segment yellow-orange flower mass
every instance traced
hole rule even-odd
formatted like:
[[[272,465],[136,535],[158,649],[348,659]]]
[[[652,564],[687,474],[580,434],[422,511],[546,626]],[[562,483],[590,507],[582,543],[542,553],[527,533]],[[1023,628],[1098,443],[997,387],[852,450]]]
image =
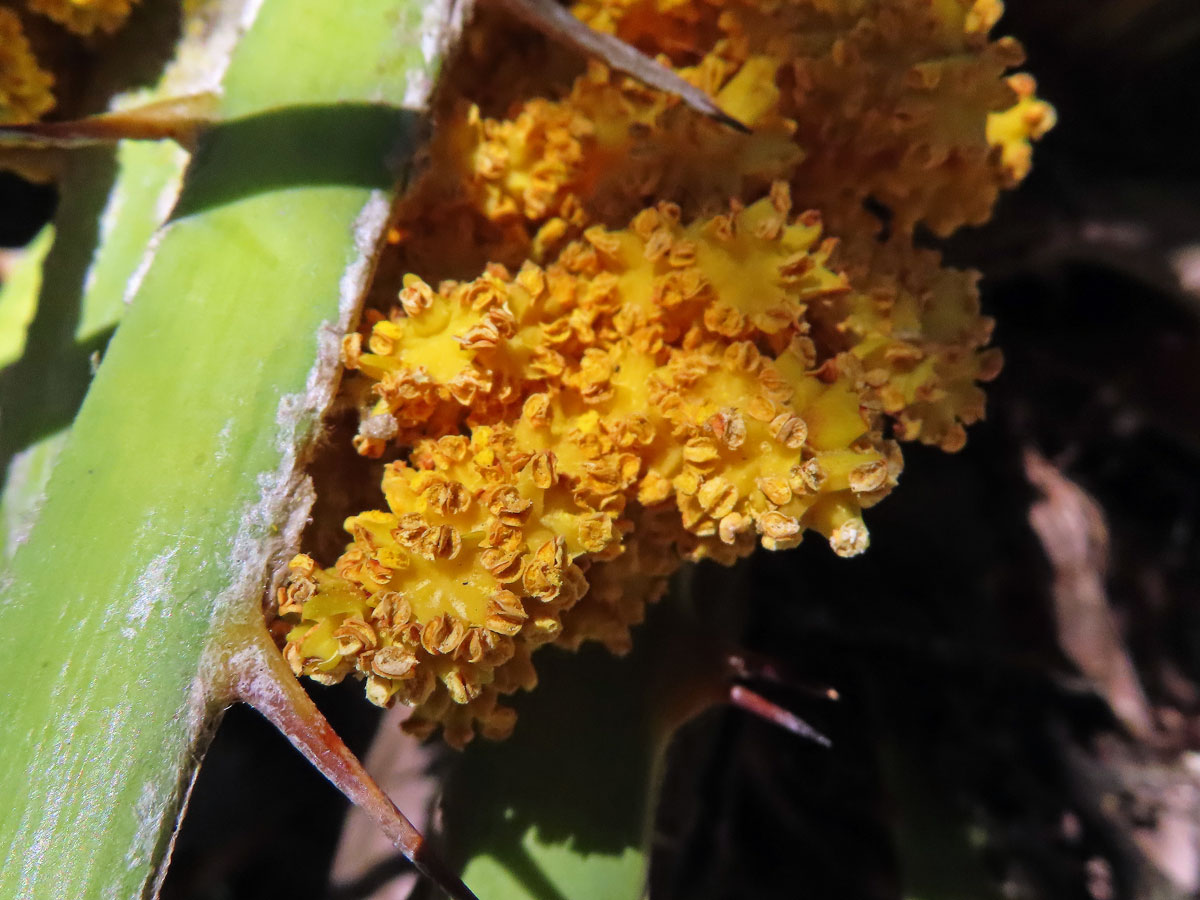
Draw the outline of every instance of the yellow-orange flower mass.
[[[985,407],[980,385],[999,373],[999,352],[987,348],[992,323],[980,314],[974,274],[944,267],[938,254],[913,243],[918,225],[942,235],[987,218],[1000,190],[1015,185],[1030,168],[1030,143],[1054,123],[1028,76],[1007,71],[1022,58],[1015,41],[987,38],[1002,9],[992,0],[582,0],[577,16],[669,61],[751,129],[742,135],[593,62],[570,83],[524,84],[504,117],[487,118],[466,89],[447,99],[426,172],[400,207],[395,259],[408,269],[391,310],[372,311],[343,345],[347,396],[361,411],[356,450],[385,460],[382,488],[386,506],[345,520],[352,542],[329,569],[298,555],[279,598],[279,616],[290,625],[285,652],[295,671],[329,683],[355,673],[376,704],[414,707],[406,728],[425,735],[440,725],[451,744],[508,734],[516,718],[501,698],[536,681],[531,655],[541,645],[600,641],[617,653],[629,649],[631,628],[684,560],[732,562],[755,548],[790,548],[813,530],[841,556],[856,556],[870,543],[862,513],[894,489],[903,467],[899,441],[919,441],[955,452]]]

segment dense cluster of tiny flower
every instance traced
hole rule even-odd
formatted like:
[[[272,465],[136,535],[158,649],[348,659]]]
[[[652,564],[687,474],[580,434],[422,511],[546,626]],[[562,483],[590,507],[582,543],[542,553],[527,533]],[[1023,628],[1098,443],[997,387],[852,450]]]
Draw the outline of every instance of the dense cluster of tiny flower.
[[[54,77],[38,60],[28,38],[26,17],[44,17],[75,34],[86,37],[95,33],[110,33],[118,29],[129,15],[135,0],[26,0],[23,9],[0,5],[0,124],[26,122],[38,119],[54,107]]]
[[[540,645],[600,641],[617,653],[629,649],[631,630],[683,560],[732,562],[757,547],[790,548],[812,529],[843,557],[861,553],[869,541],[861,513],[892,490],[902,469],[898,440],[916,440],[957,451],[984,408],[980,384],[999,372],[999,352],[986,349],[992,324],[979,313],[974,274],[951,269],[912,240],[918,224],[942,234],[987,217],[999,190],[1017,183],[1029,168],[1029,143],[1053,123],[1028,76],[1006,74],[1021,54],[1012,40],[987,40],[1001,6],[992,0],[582,0],[576,15],[666,59],[752,129],[745,135],[698,116],[678,102],[593,64],[566,89],[516,103],[510,117],[489,119],[466,100],[453,101],[433,145],[434,165],[405,202],[398,231],[409,273],[390,312],[373,311],[343,345],[348,395],[359,407],[358,453],[388,459],[382,485],[387,506],[346,520],[352,543],[329,570],[300,555],[279,595],[279,615],[292,624],[284,650],[295,671],[330,683],[356,673],[373,702],[414,706],[407,728],[425,735],[441,724],[450,743],[507,735],[516,717],[500,698],[536,682],[530,654]],[[868,200],[891,215],[886,236]]]

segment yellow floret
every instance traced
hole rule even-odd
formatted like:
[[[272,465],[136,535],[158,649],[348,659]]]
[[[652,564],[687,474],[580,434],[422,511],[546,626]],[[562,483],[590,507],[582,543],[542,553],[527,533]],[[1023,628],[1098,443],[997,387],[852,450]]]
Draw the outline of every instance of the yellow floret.
[[[761,355],[752,344],[715,342],[695,350],[672,349],[663,365],[631,344],[618,344],[609,352],[615,364],[603,366],[603,381],[589,381],[591,403],[578,388],[569,386],[554,396],[533,395],[513,433],[521,447],[555,449],[558,470],[574,482],[576,494],[605,509],[635,499],[641,508],[674,507],[685,532],[704,541],[687,540],[687,557],[715,556],[727,560],[749,552],[758,537],[771,550],[795,545],[810,525],[808,510],[834,492],[850,502],[865,494],[867,506],[891,489],[899,472],[899,455],[872,430],[852,381],[836,378],[836,364],[824,367],[820,377],[805,371],[803,361],[789,353],[775,362]],[[848,556],[865,549],[865,539],[852,548],[822,526],[838,552]]]
[[[320,572],[306,556],[298,561],[280,604],[280,613],[300,616],[284,650],[296,671],[330,682],[356,671],[367,680],[368,697],[381,706],[401,701],[416,708],[418,717],[437,718],[430,710],[473,704],[490,686],[488,715],[496,714],[496,671],[517,655],[556,638],[562,630],[561,616],[587,589],[575,560],[584,554],[603,560],[621,551],[621,530],[614,514],[581,506],[554,469],[553,455],[518,451],[507,429],[480,427],[469,440],[455,435],[424,442],[414,450],[411,462],[388,465],[382,484],[390,511],[372,511],[348,518],[344,527],[355,538],[331,570]]]
[[[669,578],[680,566],[697,540],[682,528],[677,511],[665,505],[651,508],[635,507],[630,516],[631,532],[626,536],[624,552],[611,561],[592,562],[585,572],[590,589],[577,604],[562,614],[563,630],[554,643],[573,651],[589,640],[601,643],[612,653],[623,654],[632,649],[631,627],[644,621],[646,606],[659,600],[666,592]]]
[[[899,455],[874,434],[852,381],[838,375],[836,365],[824,367],[821,376],[835,379],[830,383],[804,369],[802,361],[784,357],[774,363],[760,356],[750,344],[728,346],[720,358],[689,359],[688,381],[662,399],[683,442],[682,462],[660,473],[671,482],[685,529],[697,535],[735,546],[743,533],[757,534],[767,549],[782,549],[798,544],[805,530],[813,527],[827,537],[838,555],[854,555],[866,549],[866,528],[860,526],[858,539],[847,543],[841,521],[830,525],[821,513],[832,494],[857,513],[860,495],[868,495],[867,506],[891,490],[899,474]]]
[[[1015,186],[1029,173],[1032,163],[1032,141],[1040,138],[1054,126],[1056,117],[1053,107],[1035,96],[1036,84],[1032,77],[1024,73],[1019,73],[1009,77],[1007,83],[1018,98],[1016,104],[1004,111],[990,114],[987,121],[986,134],[989,144],[1001,149],[1001,163],[1007,178],[1006,187]]]
[[[866,403],[893,418],[896,438],[937,445],[949,452],[960,450],[966,441],[965,426],[984,418],[984,395],[978,384],[992,380],[1000,371],[1002,360],[999,350],[987,349],[994,322],[979,313],[978,273],[943,267],[938,252],[915,247],[909,238],[899,236],[882,243],[870,239],[848,242],[842,255],[853,290],[843,298],[843,318],[837,327],[848,340],[849,353],[858,360]]]
[[[111,33],[119,29],[131,12],[135,0],[28,0],[29,9],[44,15],[76,33],[86,36],[95,32]]]
[[[557,317],[557,301],[543,271],[530,265],[513,278],[499,266],[469,284],[446,283],[438,293],[415,276],[406,276],[396,309],[389,319],[376,315],[365,342],[360,334],[349,335],[343,343],[343,359],[348,368],[361,371],[373,384],[372,395],[364,397],[364,423],[355,445],[363,455],[378,455],[391,439],[410,444],[413,438],[455,432],[470,413],[473,421],[501,421],[520,408],[530,384],[558,373],[562,364],[546,349],[541,326]]]
[[[35,120],[52,108],[54,101],[51,91],[54,80],[51,75],[39,67],[17,12],[0,6],[0,124]]]

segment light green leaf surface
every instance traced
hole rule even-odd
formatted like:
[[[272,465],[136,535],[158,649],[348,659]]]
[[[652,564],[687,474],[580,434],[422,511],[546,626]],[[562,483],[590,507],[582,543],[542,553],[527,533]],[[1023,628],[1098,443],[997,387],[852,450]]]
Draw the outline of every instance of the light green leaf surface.
[[[42,264],[53,241],[53,228],[47,225],[21,253],[20,258],[0,286],[0,367],[4,367],[19,359],[24,348],[27,330],[35,312],[42,279]]]
[[[0,295],[0,571],[31,526],[55,462],[88,387],[94,367],[110,339],[144,264],[151,258],[154,233],[165,220],[178,193],[189,154],[175,144],[124,141],[113,147],[97,147],[62,155],[62,172],[58,184],[61,200],[54,221],[30,247]],[[83,108],[132,105],[159,100],[177,90],[191,90],[199,73],[219,69],[221,62],[202,50],[214,29],[198,29],[181,42],[181,61],[166,66],[156,38],[169,45],[179,27],[178,12],[167,3],[141,8],[90,79]],[[155,85],[148,89],[140,86],[145,80]]]
[[[444,825],[451,849],[464,864],[463,878],[483,898],[510,900],[635,900],[643,895],[647,870],[648,818],[653,807],[659,738],[647,708],[651,644],[634,657],[620,660],[598,646],[585,647],[577,657],[552,648],[538,654],[539,687],[517,702],[521,717],[513,737],[496,745],[479,742],[466,750],[460,771],[449,786]]]
[[[30,527],[59,452],[98,362],[125,308],[125,298],[145,262],[149,261],[153,234],[164,221],[177,194],[188,155],[176,145],[125,141],[114,148],[99,148],[73,154],[60,185],[64,198],[53,226],[48,226],[31,247],[0,296],[0,312],[6,304],[29,311],[28,346],[24,327],[19,331],[20,346],[0,375],[0,474],[4,475],[0,495],[0,568]]]
[[[189,155],[185,150],[171,142],[121,141],[116,148],[116,176],[100,219],[97,250],[87,271],[83,301],[75,333],[76,343],[87,344],[115,328],[137,284],[136,276],[143,261],[149,259],[153,236],[171,211]]]
[[[412,25],[445,20],[445,10],[433,3],[367,0],[348,5],[269,0],[245,7],[248,29],[237,45],[225,82],[221,124],[201,141],[181,197],[70,432],[30,536],[13,558],[0,591],[0,650],[11,672],[0,685],[0,849],[0,897],[136,897],[149,891],[161,866],[212,715],[205,650],[224,624],[254,616],[275,557],[287,553],[307,507],[300,461],[333,387],[338,332],[349,324],[382,230],[395,173],[385,162],[410,143],[415,117],[398,108],[431,80],[441,53],[421,50],[440,45]]]
[[[37,517],[51,473],[69,434],[68,427],[38,438],[34,443],[14,454],[8,464],[3,492],[0,496],[0,574],[19,545],[24,541]]]

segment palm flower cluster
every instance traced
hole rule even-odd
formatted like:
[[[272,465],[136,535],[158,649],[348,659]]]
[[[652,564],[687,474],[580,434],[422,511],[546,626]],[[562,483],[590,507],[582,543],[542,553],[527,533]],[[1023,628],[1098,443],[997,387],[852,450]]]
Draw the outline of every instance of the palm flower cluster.
[[[570,647],[594,639],[619,653],[672,572],[686,559],[731,563],[757,547],[790,548],[814,530],[841,556],[858,555],[869,543],[861,512],[891,492],[902,470],[899,441],[917,440],[954,452],[983,413],[982,383],[999,372],[999,353],[986,348],[992,323],[980,315],[974,273],[953,270],[913,241],[918,225],[940,234],[986,219],[999,191],[1018,182],[1029,168],[1029,143],[1053,123],[1029,76],[1007,74],[1021,54],[1012,40],[988,40],[1001,6],[988,0],[583,0],[574,11],[584,20],[668,61],[752,130],[739,134],[595,63],[568,84],[532,85],[503,118],[487,118],[467,97],[450,97],[430,156],[436,161],[401,206],[397,253],[408,269],[391,310],[373,311],[343,345],[347,398],[359,407],[358,453],[387,460],[381,485],[387,506],[345,520],[352,542],[330,569],[299,555],[279,596],[279,615],[291,625],[284,652],[295,671],[329,683],[357,674],[373,702],[414,706],[406,728],[462,745],[476,734],[503,738],[516,719],[500,698],[536,682],[531,652],[547,642]]]
[[[99,33],[111,33],[122,25],[132,9],[134,0],[26,0],[22,7],[0,6],[0,124],[33,121],[48,113],[55,105],[53,73],[38,59],[28,34],[35,33],[47,40],[56,40],[57,36],[46,26],[51,22],[78,36],[86,37]]]

